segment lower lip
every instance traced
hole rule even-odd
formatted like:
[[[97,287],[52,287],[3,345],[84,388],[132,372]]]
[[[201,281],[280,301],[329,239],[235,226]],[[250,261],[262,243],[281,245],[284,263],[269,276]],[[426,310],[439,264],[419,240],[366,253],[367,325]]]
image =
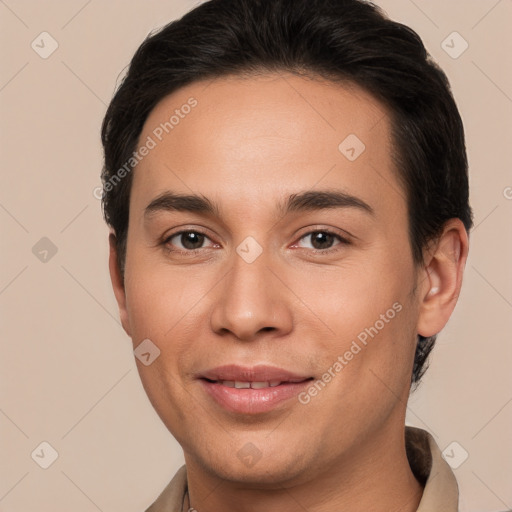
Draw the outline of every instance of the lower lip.
[[[310,380],[297,383],[284,383],[277,386],[259,389],[245,388],[241,389],[225,386],[217,382],[211,382],[204,379],[199,379],[203,387],[210,396],[221,406],[229,411],[244,414],[257,414],[270,411],[286,400],[296,397],[303,389],[309,385]]]

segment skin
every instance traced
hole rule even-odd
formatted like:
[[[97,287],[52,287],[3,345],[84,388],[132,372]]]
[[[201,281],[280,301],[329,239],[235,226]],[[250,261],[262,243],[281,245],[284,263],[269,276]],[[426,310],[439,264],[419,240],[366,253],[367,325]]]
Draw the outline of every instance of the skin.
[[[405,196],[392,163],[389,113],[380,102],[357,86],[333,84],[283,73],[241,78],[236,76],[191,84],[163,99],[148,116],[139,140],[143,141],[192,96],[199,104],[136,166],[131,194],[125,277],[123,283],[116,262],[115,232],[110,234],[110,272],[123,326],[135,346],[148,337],[161,351],[160,356],[148,367],[136,360],[142,383],[157,413],[184,449],[191,506],[200,512],[241,511],[391,511],[416,511],[423,490],[408,465],[404,445],[405,415],[417,335],[430,336],[440,331],[448,320],[459,295],[468,246],[467,234],[458,218],[448,221],[440,238],[426,249],[424,265],[414,265],[408,234],[408,220]],[[403,309],[306,405],[293,398],[266,413],[253,416],[228,413],[203,392],[196,373],[224,364],[269,364],[320,379],[365,328],[370,327],[398,301]],[[352,207],[293,212],[284,216],[275,209],[290,193],[336,189],[358,197],[372,208],[374,214]],[[219,216],[193,212],[163,211],[145,219],[144,208],[166,189],[181,194],[202,194],[218,204]],[[355,161],[349,161],[337,147],[350,134],[356,134],[367,148]],[[196,254],[182,254],[190,238],[170,235],[184,229],[205,231],[206,237]],[[250,235],[264,250],[256,260],[248,264],[235,250]],[[317,251],[312,233],[327,229],[348,239],[347,244],[334,237]],[[250,468],[236,453],[250,442],[262,457]]]

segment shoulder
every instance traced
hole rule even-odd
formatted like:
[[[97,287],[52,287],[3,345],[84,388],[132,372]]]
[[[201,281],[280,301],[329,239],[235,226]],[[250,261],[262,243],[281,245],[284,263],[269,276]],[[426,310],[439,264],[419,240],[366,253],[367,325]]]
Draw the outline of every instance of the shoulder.
[[[170,482],[163,490],[154,502],[147,508],[145,512],[181,512],[184,497],[187,487],[187,481],[186,466],[182,465],[178,470]]]
[[[423,429],[406,426],[405,432],[406,448],[407,455],[411,469],[424,488],[423,495],[417,512],[426,512],[432,510],[443,510],[447,512],[458,512],[458,502],[459,494],[457,481],[451,468],[442,455],[441,451],[432,435]]]

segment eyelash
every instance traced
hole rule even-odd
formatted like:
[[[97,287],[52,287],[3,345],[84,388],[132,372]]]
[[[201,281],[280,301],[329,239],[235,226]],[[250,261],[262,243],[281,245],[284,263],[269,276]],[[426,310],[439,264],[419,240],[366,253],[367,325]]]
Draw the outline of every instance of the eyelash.
[[[340,243],[328,249],[315,249],[299,248],[302,249],[306,249],[315,254],[330,254],[338,251],[342,248],[338,246],[349,245],[351,243],[348,239],[329,229],[315,229],[304,234],[298,239],[299,241],[306,237],[316,233],[322,233],[331,235],[338,239]],[[187,233],[192,233],[204,235],[207,238],[209,238],[206,233],[198,229],[182,230],[171,234],[162,241],[162,244],[168,252],[182,254],[190,256],[191,255],[195,255],[205,248],[202,248],[186,250],[170,248],[169,243],[172,238]]]

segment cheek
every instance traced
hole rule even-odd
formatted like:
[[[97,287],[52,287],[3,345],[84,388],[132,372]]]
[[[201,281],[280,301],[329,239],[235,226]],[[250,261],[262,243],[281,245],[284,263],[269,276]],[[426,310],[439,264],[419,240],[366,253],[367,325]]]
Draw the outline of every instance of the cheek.
[[[385,389],[385,385],[379,382],[379,377],[393,389],[400,389],[408,385],[415,346],[415,324],[418,311],[410,294],[413,287],[413,270],[412,263],[407,254],[395,257],[382,252],[374,261],[348,263],[330,273],[305,276],[297,294],[302,296],[315,316],[304,310],[304,314],[315,320],[317,325],[326,336],[316,336],[316,346],[311,348],[321,359],[320,369],[327,371],[341,356],[342,378],[337,380],[340,386],[347,387],[342,382],[357,382],[361,395]]]
[[[197,314],[197,306],[208,291],[207,282],[196,277],[188,271],[183,269],[177,269],[173,270],[168,266],[160,262],[156,263],[148,258],[134,256],[127,267],[126,272],[126,296],[127,306],[134,343],[143,338],[158,339],[164,341],[172,337],[174,333],[184,325],[191,322]]]
[[[197,334],[190,331],[190,326],[198,323],[197,315],[198,309],[194,308],[202,294],[190,286],[190,281],[182,278],[173,278],[180,273],[171,274],[169,269],[158,268],[153,265],[144,265],[142,261],[139,266],[132,264],[127,270],[126,289],[127,305],[132,331],[132,341],[134,349],[145,339],[149,339],[159,350],[158,356],[147,366],[137,359],[137,367],[143,387],[151,403],[163,422],[179,433],[179,427],[185,420],[186,416],[196,412],[188,401],[190,396],[183,392],[184,370],[189,367],[188,359]]]
[[[345,382],[356,383],[353,399],[362,406],[379,408],[383,414],[401,398],[406,399],[405,394],[409,391],[415,348],[415,319],[417,312],[410,299],[408,289],[403,289],[379,296],[379,301],[366,308],[362,305],[358,312],[361,319],[346,339],[343,347],[339,347],[339,351],[343,350]],[[380,397],[378,405],[375,401],[375,397]]]
[[[396,270],[390,257],[387,263],[384,257],[377,257],[373,260],[353,257],[344,261],[338,266],[316,272],[308,268],[303,271],[290,271],[286,280],[295,293],[308,308],[300,306],[296,311],[302,311],[301,316],[309,315],[327,329],[325,333],[340,339],[347,339],[347,335],[354,336],[371,326],[397,302],[404,304],[413,283],[408,280],[406,263]],[[396,312],[392,310],[390,315]]]

